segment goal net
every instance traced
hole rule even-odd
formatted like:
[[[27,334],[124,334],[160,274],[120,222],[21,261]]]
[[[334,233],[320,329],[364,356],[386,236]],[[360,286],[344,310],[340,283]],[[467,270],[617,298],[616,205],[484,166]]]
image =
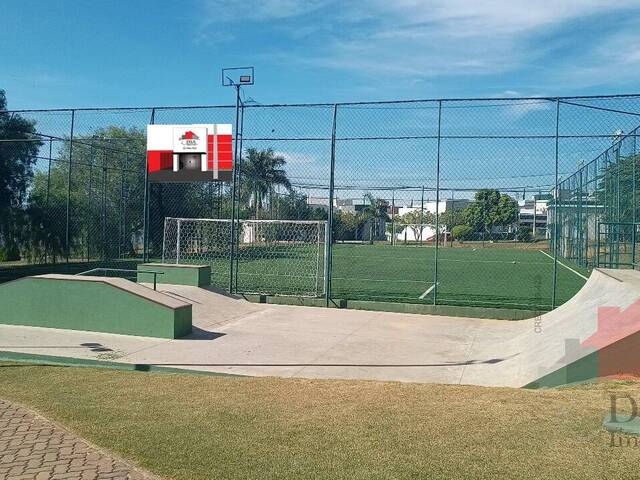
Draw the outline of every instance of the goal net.
[[[246,293],[276,295],[319,296],[324,295],[324,270],[326,221],[278,220],[239,220],[232,260],[232,222],[228,219],[197,219],[169,217],[165,219],[162,260],[169,263],[206,264],[211,266],[212,283],[217,286],[227,288],[229,283],[230,263],[234,262],[234,283],[238,292]]]

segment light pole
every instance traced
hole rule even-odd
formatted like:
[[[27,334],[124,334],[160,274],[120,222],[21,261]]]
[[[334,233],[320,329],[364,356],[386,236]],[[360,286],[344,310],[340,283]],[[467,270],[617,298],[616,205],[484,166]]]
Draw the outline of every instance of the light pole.
[[[233,86],[236,90],[235,125],[234,152],[234,158],[232,175],[231,196],[231,224],[229,258],[229,293],[234,293],[234,288],[237,284],[234,279],[234,267],[236,252],[238,226],[236,222],[239,222],[239,205],[236,206],[236,198],[239,194],[239,187],[238,183],[240,168],[239,164],[241,156],[240,149],[242,132],[241,109],[242,104],[240,92],[242,86],[254,84],[254,67],[232,67],[232,68],[222,68],[222,86]]]

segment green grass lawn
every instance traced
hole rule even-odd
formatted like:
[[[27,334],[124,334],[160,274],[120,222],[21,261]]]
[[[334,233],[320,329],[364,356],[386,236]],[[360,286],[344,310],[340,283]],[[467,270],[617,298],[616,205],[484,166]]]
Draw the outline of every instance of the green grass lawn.
[[[224,377],[128,372],[85,368],[38,366],[16,363],[0,364],[0,398],[24,404],[59,422],[95,444],[107,448],[154,473],[169,478],[191,480],[219,478],[224,479],[306,478],[321,479],[517,479],[574,479],[637,478],[640,446],[610,447],[610,436],[600,426],[610,404],[609,393],[638,395],[638,384],[617,382],[552,390],[536,391],[516,389],[383,382]]]

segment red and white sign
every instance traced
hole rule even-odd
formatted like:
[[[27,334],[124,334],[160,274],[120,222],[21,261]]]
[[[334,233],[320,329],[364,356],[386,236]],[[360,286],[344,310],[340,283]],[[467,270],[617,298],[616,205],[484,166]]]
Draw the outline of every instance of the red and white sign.
[[[189,125],[147,125],[147,165],[150,181],[167,182],[213,181],[230,181],[233,165],[232,128],[230,124],[193,124]]]

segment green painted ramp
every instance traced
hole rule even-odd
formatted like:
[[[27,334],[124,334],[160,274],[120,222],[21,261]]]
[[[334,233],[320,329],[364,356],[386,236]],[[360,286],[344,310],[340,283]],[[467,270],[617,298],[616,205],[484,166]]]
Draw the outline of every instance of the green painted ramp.
[[[3,307],[0,323],[5,324],[45,327],[166,338],[177,338],[190,334],[192,330],[192,305],[122,278],[114,278],[50,274],[46,275],[27,277],[0,285],[0,303]]]

